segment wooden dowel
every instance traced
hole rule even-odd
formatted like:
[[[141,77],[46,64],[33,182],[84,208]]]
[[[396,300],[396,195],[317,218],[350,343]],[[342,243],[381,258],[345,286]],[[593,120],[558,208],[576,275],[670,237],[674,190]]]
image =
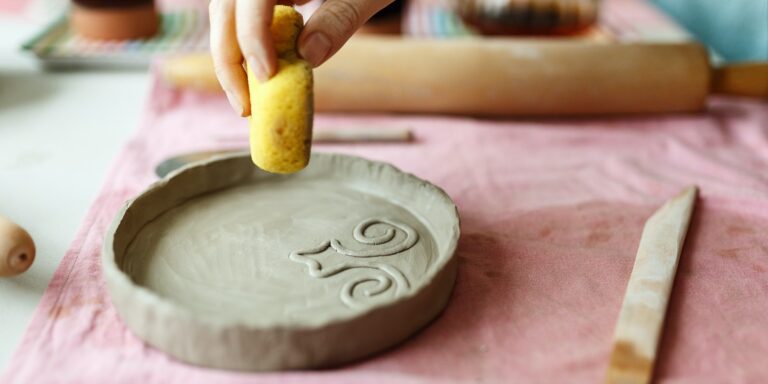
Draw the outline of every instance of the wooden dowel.
[[[407,128],[388,128],[367,127],[363,128],[341,128],[314,130],[312,138],[313,143],[363,143],[410,142],[414,138],[411,129]],[[237,141],[248,142],[248,135],[244,133],[241,135],[223,135],[218,137],[217,140],[226,142]]]

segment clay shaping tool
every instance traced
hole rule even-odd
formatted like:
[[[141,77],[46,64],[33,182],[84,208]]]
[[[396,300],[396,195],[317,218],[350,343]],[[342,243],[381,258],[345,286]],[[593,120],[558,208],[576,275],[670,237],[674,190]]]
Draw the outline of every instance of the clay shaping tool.
[[[697,194],[697,187],[689,186],[653,214],[645,224],[617,324],[606,382],[611,384],[622,383],[647,383],[651,380],[658,346],[666,311],[680,256]]]
[[[0,215],[0,277],[6,277],[20,274],[27,270],[33,263],[35,256],[35,246],[31,237],[28,232],[15,223],[8,219]]]
[[[316,144],[325,144],[364,143],[396,143],[409,142],[413,140],[413,136],[412,131],[408,128],[394,128],[367,127],[363,128],[344,128],[328,130],[317,130],[312,133],[312,142]],[[245,134],[230,135],[221,135],[216,137],[217,142],[247,142],[250,138]]]
[[[347,128],[343,129],[321,130],[313,133],[312,141],[315,143],[390,143],[409,142],[413,140],[413,135],[411,130],[407,128],[389,128],[385,129],[369,128]],[[155,169],[155,173],[160,177],[164,177],[171,172],[187,164],[194,162],[208,159],[216,156],[245,151],[246,147],[241,149],[209,151],[198,152],[180,155],[169,158],[159,163]],[[232,142],[245,142],[248,140],[247,136],[230,136]]]

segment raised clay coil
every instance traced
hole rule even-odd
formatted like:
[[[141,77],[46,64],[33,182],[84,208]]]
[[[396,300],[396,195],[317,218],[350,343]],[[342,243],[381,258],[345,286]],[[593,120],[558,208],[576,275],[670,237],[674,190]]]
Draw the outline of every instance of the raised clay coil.
[[[345,155],[313,154],[309,167],[295,175],[268,174],[253,166],[246,152],[191,165],[156,183],[121,209],[108,232],[103,251],[103,269],[112,301],[127,327],[146,342],[184,362],[215,368],[250,371],[313,368],[342,364],[376,353],[405,340],[436,317],[448,302],[458,266],[454,256],[459,236],[459,219],[455,205],[442,189],[386,164]]]

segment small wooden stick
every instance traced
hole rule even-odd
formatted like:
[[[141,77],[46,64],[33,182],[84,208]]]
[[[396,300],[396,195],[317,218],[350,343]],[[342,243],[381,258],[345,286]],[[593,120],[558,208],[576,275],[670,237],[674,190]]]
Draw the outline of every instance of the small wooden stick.
[[[313,142],[330,143],[361,142],[407,142],[412,140],[413,136],[411,130],[406,128],[380,129],[372,128],[343,128],[330,130],[318,130],[313,133]]]
[[[413,140],[413,132],[408,128],[387,128],[368,127],[364,128],[340,128],[317,130],[313,132],[312,139],[313,143],[362,143],[409,142]],[[221,136],[217,138],[220,141],[239,141],[248,142],[248,136],[244,134],[242,135],[235,135]]]
[[[30,235],[22,228],[10,220],[0,216],[0,277],[4,277],[16,275],[25,272],[32,264],[35,257],[35,245]]]
[[[652,377],[656,355],[666,311],[677,268],[697,194],[697,188],[691,185],[654,213],[645,224],[633,268],[620,312],[613,343],[613,348],[608,369],[606,382],[610,384],[639,383],[649,383]]]

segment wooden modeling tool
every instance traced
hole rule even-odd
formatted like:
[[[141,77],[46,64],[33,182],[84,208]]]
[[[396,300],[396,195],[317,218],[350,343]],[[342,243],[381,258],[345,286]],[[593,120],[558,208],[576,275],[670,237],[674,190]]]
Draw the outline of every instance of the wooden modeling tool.
[[[366,143],[406,143],[413,140],[413,134],[410,128],[388,128],[372,126],[370,127],[336,128],[332,129],[314,130],[311,140],[313,144],[343,144]],[[247,135],[243,134],[222,134],[215,137],[216,141],[222,143],[233,143],[235,144],[248,141]]]
[[[7,218],[0,216],[0,277],[5,277],[17,275],[26,271],[33,263],[35,256],[35,246],[31,237],[28,232]]]
[[[357,142],[366,143],[384,143],[409,142],[413,140],[413,135],[411,130],[407,128],[390,128],[382,129],[370,127],[366,128],[349,128],[343,129],[323,130],[314,132],[312,140],[316,143],[353,143]]]
[[[315,110],[323,112],[393,112],[455,114],[492,116],[592,115],[691,112],[703,110],[708,94],[718,94],[768,98],[768,63],[712,68],[705,49],[697,43],[653,44],[624,44],[543,40],[474,39],[433,40],[359,36],[352,39],[330,60],[314,70]],[[221,92],[209,55],[170,58],[162,64],[162,75],[166,81],[177,86]]]
[[[649,383],[652,376],[666,311],[677,268],[697,194],[697,187],[689,186],[653,214],[645,224],[617,324],[606,382],[610,384],[632,384]]]
[[[370,128],[351,128],[328,130],[320,130],[313,133],[312,143],[344,144],[345,143],[406,143],[413,140],[413,135],[410,129],[406,128],[388,128],[384,129],[368,127]],[[160,177],[164,177],[168,174],[177,169],[190,163],[209,159],[218,156],[245,151],[246,147],[242,149],[211,151],[206,151],[187,154],[171,157],[159,163],[155,169],[155,173]],[[221,141],[240,142],[238,143],[247,142],[248,138],[245,136],[230,136],[231,140],[223,140]]]

